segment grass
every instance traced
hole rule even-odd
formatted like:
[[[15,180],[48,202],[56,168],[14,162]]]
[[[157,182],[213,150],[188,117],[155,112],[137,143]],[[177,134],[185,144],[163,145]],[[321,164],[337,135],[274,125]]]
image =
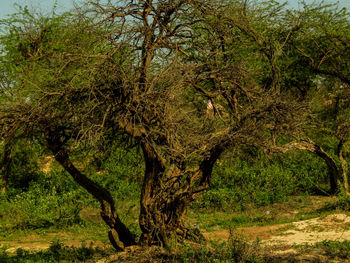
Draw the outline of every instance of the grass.
[[[45,250],[37,252],[30,252],[21,248],[18,248],[15,253],[10,253],[6,252],[7,247],[2,247],[0,250],[0,262],[4,263],[27,262],[25,263],[38,262],[63,262],[61,263],[70,262],[96,262],[96,260],[107,257],[115,253],[113,249],[108,249],[94,248],[92,244],[88,246],[84,243],[79,247],[70,247],[65,245],[57,239],[56,241],[52,242],[50,247]]]
[[[295,226],[293,224],[289,224],[287,225],[282,227],[275,230],[275,233],[281,235],[285,232],[289,230],[291,230],[295,229]]]
[[[333,258],[350,259],[350,241],[345,241],[339,242],[341,241],[334,241],[326,240],[316,244],[316,248],[320,248],[326,252],[329,257]]]
[[[300,254],[307,255],[319,255],[324,260],[312,261],[310,262],[329,262],[332,260],[337,260],[333,262],[349,262],[350,256],[350,241],[339,241],[326,240],[316,243],[315,245],[311,245],[307,244],[303,245],[294,245],[293,248],[297,250]],[[306,261],[309,262],[311,261]]]
[[[262,207],[252,207],[248,208],[244,211],[239,212],[217,211],[209,209],[189,210],[188,215],[189,221],[193,224],[199,225],[200,228],[210,232],[221,229],[225,229],[241,227],[260,226],[264,226],[289,223],[296,221],[305,220],[328,215],[332,213],[338,209],[336,205],[332,205],[337,202],[334,198],[323,198],[311,196],[291,197],[284,203],[270,205]]]
[[[8,224],[0,229],[0,241],[3,246],[0,250],[0,262],[95,262],[100,258],[107,257],[115,252],[110,248],[105,225],[99,216],[99,207],[83,207],[80,214],[83,223],[59,228],[53,226],[42,228],[19,229]],[[199,228],[208,232],[240,228],[241,227],[274,225],[327,215],[344,207],[343,202],[340,208],[334,198],[322,198],[310,196],[290,197],[286,202],[262,207],[249,207],[244,211],[223,211],[210,209],[188,210],[187,221],[192,225],[197,224]],[[190,244],[184,245],[176,244],[178,250],[172,251],[151,251],[147,262],[264,262],[258,253],[251,257],[245,257],[244,261],[237,260],[237,250],[241,250],[242,254],[250,252],[251,246],[244,245],[245,239],[241,237],[232,238],[232,233],[228,242],[216,242],[208,244],[202,244],[196,247]],[[132,201],[119,201],[118,211],[123,221],[130,225],[134,233],[139,233],[137,221],[139,206]],[[37,252],[25,250],[26,245],[36,242],[44,244],[50,249]],[[140,262],[146,257],[132,254],[127,256],[125,260],[131,262]],[[13,254],[5,251],[11,247],[14,249],[22,247]],[[281,232],[292,226],[286,226],[276,230]],[[328,244],[328,248],[325,244],[324,249],[332,249],[337,253],[335,249]],[[87,246],[91,241],[95,241],[94,246]],[[73,255],[73,259],[67,259],[69,253]],[[111,262],[121,262],[112,260]]]
[[[328,214],[335,210],[325,209],[320,209],[320,204],[311,201],[316,197],[291,197],[288,201],[281,204],[276,204],[258,208],[252,207],[240,212],[216,211],[211,209],[189,210],[187,216],[188,222],[192,225],[196,224],[200,228],[208,232],[233,228],[255,226],[263,226],[287,223],[295,221],[308,219]],[[105,244],[109,244],[106,227],[99,214],[99,208],[95,207],[84,207],[80,213],[83,224],[76,224],[62,228],[58,228],[53,226],[45,228],[27,229],[19,229],[9,225],[5,227],[0,227],[0,241],[8,243],[12,241],[25,240],[30,236],[36,235],[38,240],[49,243],[56,237],[65,242],[71,240],[78,242],[83,242],[98,241]],[[139,206],[131,201],[122,201],[118,209],[121,219],[129,225],[134,233],[139,234],[140,232],[137,221]]]
[[[51,259],[52,255],[47,252],[41,252],[33,253],[26,251],[34,246],[48,247],[59,239],[63,249],[68,252],[68,246],[73,251],[73,246],[78,249],[81,244],[90,244],[92,241],[94,245],[99,245],[99,247],[111,247],[108,239],[106,225],[100,220],[100,216],[96,217],[92,216],[89,218],[82,216],[85,224],[77,224],[60,228],[53,226],[45,228],[25,229],[19,229],[10,225],[2,228],[0,222],[0,243],[7,248],[26,248],[20,256],[24,260],[11,256],[11,259],[5,261],[6,255],[3,250],[2,255],[0,258],[0,262],[37,262],[37,260],[42,257],[49,262],[56,262]],[[89,207],[88,214],[91,215],[98,213],[98,209]],[[64,262],[63,259],[59,262]],[[100,251],[95,251],[96,253]]]
[[[0,218],[0,263],[15,262],[95,262],[99,259],[114,254],[115,250],[112,248],[108,239],[107,228],[100,215],[100,209],[97,207],[84,207],[80,213],[82,219],[81,224],[68,225],[64,227],[49,226],[42,228],[17,228],[17,222],[11,226],[9,218]],[[130,202],[124,202],[119,211],[121,214],[125,213],[122,219],[136,227],[136,217],[137,211]],[[42,251],[33,251],[33,247],[50,248]]]
[[[27,262],[25,263],[44,262],[96,262],[101,259],[107,262],[199,262],[233,262],[260,263],[265,262],[261,256],[260,251],[260,246],[259,242],[250,243],[240,234],[232,232],[228,242],[214,242],[198,244],[191,243],[179,244],[175,244],[167,250],[158,247],[144,248],[140,248],[134,251],[129,251],[122,253],[115,254],[115,251],[111,248],[103,248],[93,247],[91,243],[88,247],[85,242],[79,247],[74,247],[65,245],[59,240],[53,241],[48,249],[36,252],[32,252],[19,248],[13,254],[5,251],[9,248],[5,246],[0,248],[0,262],[3,263]]]

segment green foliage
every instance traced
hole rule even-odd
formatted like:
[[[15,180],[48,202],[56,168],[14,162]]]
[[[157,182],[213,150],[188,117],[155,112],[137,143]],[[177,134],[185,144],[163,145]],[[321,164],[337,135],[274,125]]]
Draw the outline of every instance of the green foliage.
[[[279,166],[281,170],[286,171],[290,171],[291,175],[293,179],[287,183],[287,187],[290,191],[289,194],[297,195],[302,194],[318,194],[325,195],[329,189],[329,176],[326,165],[325,161],[311,153],[303,151],[297,151],[299,152],[287,153],[289,154],[275,156],[272,163]]]
[[[23,167],[19,166],[15,175],[11,174],[11,178],[16,175],[24,180],[28,180],[28,188],[14,188],[15,184],[10,184],[5,196],[2,196],[0,200],[0,220],[3,230],[12,228],[21,229],[36,229],[52,227],[59,228],[64,228],[78,224],[85,224],[84,220],[80,217],[80,212],[83,207],[99,207],[99,203],[89,195],[87,191],[77,184],[67,172],[63,171],[61,167],[55,162],[53,162],[50,173],[39,172],[34,181],[26,172]],[[117,147],[103,162],[98,172],[96,169],[87,169],[92,166],[83,156],[75,156],[75,162],[87,167],[83,169],[91,179],[110,190],[113,196],[119,201],[125,201],[117,208],[122,211],[121,218],[127,222],[134,232],[139,232],[139,228],[135,220],[138,216],[138,210],[137,208],[140,189],[139,181],[143,171],[143,166],[139,156],[134,150],[123,150]],[[38,169],[38,152],[32,152],[25,147],[21,147],[22,156],[26,156],[33,159],[32,163]]]
[[[18,139],[11,147],[9,160],[9,164],[3,164],[8,166],[6,175],[0,175],[6,177],[7,185],[8,188],[18,192],[28,189],[29,185],[33,182],[38,181],[43,175],[38,164],[39,157],[42,151],[40,145],[36,142],[26,139]],[[0,160],[3,160],[4,151],[1,148],[0,155]]]
[[[334,241],[326,240],[316,244],[316,247],[325,250],[326,254],[331,257],[333,258],[350,259],[350,241],[345,241],[339,242],[341,241]]]
[[[342,193],[339,194],[337,199],[336,202],[328,203],[327,203],[325,207],[320,210],[331,211],[335,210],[348,211],[346,212],[350,211],[350,196],[342,192]]]
[[[54,169],[48,174],[42,173],[40,178],[36,181],[31,183],[26,191],[19,192],[18,190],[9,188],[8,192],[0,199],[0,212],[3,224],[9,226],[6,228],[30,229],[45,228],[53,226],[60,228],[76,224],[82,224],[83,222],[79,214],[82,207],[84,194],[83,190],[79,188],[66,173]]]
[[[299,152],[286,155],[273,156],[271,160],[261,155],[256,157],[251,161],[246,161],[239,158],[233,159],[229,156],[220,160],[214,168],[211,189],[202,195],[193,205],[193,207],[200,208],[213,208],[217,210],[236,211],[244,210],[248,205],[262,206],[285,201],[288,196],[307,193],[312,194],[319,193],[324,194],[328,188],[327,183],[328,178],[326,166],[322,159],[318,158],[314,155],[303,152]]]
[[[113,147],[110,150],[110,154],[103,161],[100,167],[101,173],[95,173],[92,177],[95,181],[99,183],[104,187],[110,190],[113,194],[118,200],[136,200],[139,198],[143,175],[144,169],[144,163],[140,153],[135,149],[124,149],[120,147]]]
[[[338,209],[340,209],[344,211],[350,211],[350,196],[342,194],[343,195],[340,195],[336,203],[335,202],[335,207]]]
[[[27,191],[16,195],[9,201],[3,200],[0,204],[1,210],[2,224],[8,225],[12,228],[25,229],[30,229],[45,228],[53,226],[60,228],[76,224],[81,224],[82,220],[79,215],[81,209],[81,205],[79,202],[78,194],[73,192],[67,192],[59,195],[55,190],[48,191],[36,186]]]

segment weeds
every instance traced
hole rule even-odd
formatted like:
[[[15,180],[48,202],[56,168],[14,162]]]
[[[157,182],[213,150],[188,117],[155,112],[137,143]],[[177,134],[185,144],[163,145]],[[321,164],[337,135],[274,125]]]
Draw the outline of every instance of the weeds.
[[[99,259],[103,258],[115,253],[113,249],[108,249],[94,248],[91,243],[88,247],[84,242],[79,248],[66,246],[58,240],[52,242],[51,246],[46,250],[34,253],[20,248],[17,249],[15,254],[11,254],[6,252],[4,248],[0,250],[0,263],[16,263],[21,262],[32,263],[40,262],[44,263],[53,262],[63,262],[61,263],[70,262],[95,262]]]
[[[228,242],[210,242],[210,244],[203,244],[199,247],[195,247],[190,245],[184,245],[181,247],[182,251],[179,257],[173,262],[224,262],[245,263],[257,263],[264,262],[260,254],[260,244],[258,239],[252,243],[247,240],[241,233],[230,230],[230,236]]]
[[[15,229],[32,229],[47,228],[53,226],[60,228],[83,223],[81,218],[79,215],[82,206],[77,200],[77,195],[73,192],[58,194],[54,191],[47,191],[36,187],[27,192],[24,192],[13,197],[10,201],[4,200],[0,203],[0,214],[2,214],[2,224]]]
[[[316,247],[324,250],[329,257],[335,258],[337,257],[343,259],[350,259],[350,241],[344,241],[342,242],[338,241],[334,241],[326,240],[316,244]]]

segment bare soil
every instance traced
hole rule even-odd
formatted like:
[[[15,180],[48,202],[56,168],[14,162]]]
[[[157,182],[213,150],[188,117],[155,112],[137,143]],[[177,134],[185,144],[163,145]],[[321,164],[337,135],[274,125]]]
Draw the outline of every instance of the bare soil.
[[[311,246],[323,241],[341,241],[350,240],[350,215],[343,213],[335,213],[327,216],[289,223],[269,226],[259,226],[238,228],[236,231],[247,237],[251,241],[259,239],[263,248],[265,254],[270,258],[271,262],[328,262],[332,263],[341,262],[350,262],[343,259],[335,259],[329,258],[325,252],[319,249],[309,247],[307,250],[303,251],[297,248],[301,246]],[[220,230],[211,232],[204,233],[205,237],[210,240],[228,240],[231,233],[227,230]]]

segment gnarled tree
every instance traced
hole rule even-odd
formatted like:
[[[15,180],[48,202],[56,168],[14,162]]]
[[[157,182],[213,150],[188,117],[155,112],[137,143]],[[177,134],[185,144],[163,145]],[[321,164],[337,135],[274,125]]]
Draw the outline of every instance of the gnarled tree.
[[[95,141],[120,140],[126,136],[142,147],[145,166],[140,204],[141,208],[139,222],[142,233],[140,243],[144,245],[157,244],[167,246],[169,237],[174,234],[187,238],[199,238],[183,224],[186,208],[199,194],[209,188],[213,166],[223,152],[241,145],[267,147],[280,134],[294,133],[302,119],[301,106],[283,95],[277,63],[285,58],[284,50],[289,44],[298,28],[298,23],[277,4],[249,6],[243,1],[161,0],[141,0],[137,1],[93,2],[74,13],[52,18],[35,17],[24,11],[17,23],[9,24],[9,32],[2,42],[4,50],[0,63],[10,72],[5,76],[13,78],[13,83],[1,93],[5,102],[0,108],[0,121],[2,136],[23,133],[34,133],[52,152],[57,160],[75,180],[100,202],[102,217],[108,226],[111,243],[119,250],[135,243],[135,237],[120,220],[117,214],[114,201],[109,191],[94,183],[74,165],[70,158],[77,144],[93,147]],[[207,118],[206,112],[209,100],[212,106],[212,118]],[[289,22],[282,26],[281,20]]]

